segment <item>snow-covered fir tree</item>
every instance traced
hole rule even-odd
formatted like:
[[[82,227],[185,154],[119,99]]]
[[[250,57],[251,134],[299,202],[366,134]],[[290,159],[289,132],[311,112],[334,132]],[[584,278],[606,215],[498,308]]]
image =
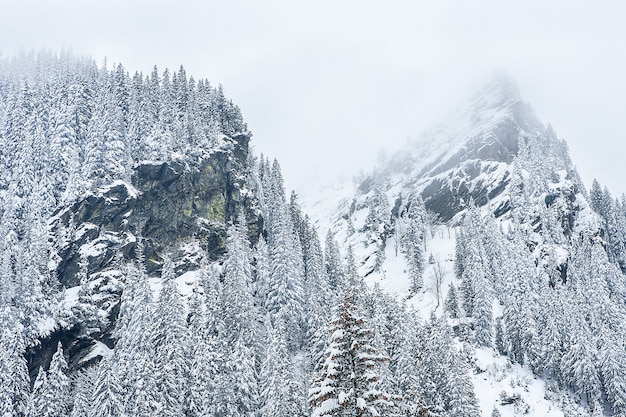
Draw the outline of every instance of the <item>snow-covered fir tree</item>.
[[[388,395],[375,387],[378,377],[376,369],[378,363],[384,362],[387,358],[378,354],[372,345],[371,332],[367,327],[363,318],[358,315],[349,294],[345,294],[336,316],[331,323],[331,340],[324,356],[324,364],[309,392],[309,401],[313,417],[359,415],[376,416],[384,409],[395,405],[388,400]]]

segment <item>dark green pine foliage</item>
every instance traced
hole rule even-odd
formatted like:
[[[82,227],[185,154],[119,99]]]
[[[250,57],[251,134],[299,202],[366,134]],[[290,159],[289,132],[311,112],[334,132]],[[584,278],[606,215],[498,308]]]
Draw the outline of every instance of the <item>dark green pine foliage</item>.
[[[394,406],[387,399],[387,394],[375,388],[375,384],[378,379],[377,364],[384,362],[388,359],[379,355],[371,344],[372,340],[371,331],[366,327],[364,319],[358,315],[349,295],[345,295],[339,307],[336,318],[331,322],[331,341],[325,353],[324,364],[309,392],[309,403],[312,409],[311,417],[336,416],[378,416],[385,408]]]

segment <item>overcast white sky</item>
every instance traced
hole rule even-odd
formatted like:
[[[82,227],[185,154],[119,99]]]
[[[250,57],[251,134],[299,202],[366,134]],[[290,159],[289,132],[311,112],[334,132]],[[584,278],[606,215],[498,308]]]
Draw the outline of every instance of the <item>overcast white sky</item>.
[[[626,2],[566,0],[473,1],[259,0],[197,1],[119,0],[0,1],[0,52],[6,56],[22,48],[70,49],[79,54],[89,54],[101,62],[106,55],[109,63],[120,62],[129,70],[148,72],[156,64],[161,69],[185,66],[188,75],[223,84],[226,92],[241,108],[252,132],[255,150],[280,159],[288,185],[302,192],[339,175],[350,177],[362,166],[367,170],[381,147],[396,149],[477,88],[494,69],[504,69],[517,81],[524,99],[532,103],[540,119],[552,123],[559,136],[569,142],[572,157],[588,187],[595,176],[615,194],[626,192],[626,164],[622,154],[626,146]]]

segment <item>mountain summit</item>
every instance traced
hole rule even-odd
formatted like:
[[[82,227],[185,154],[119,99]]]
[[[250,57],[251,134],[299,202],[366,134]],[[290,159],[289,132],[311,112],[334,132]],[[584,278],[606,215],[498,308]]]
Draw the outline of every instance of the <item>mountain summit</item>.
[[[477,207],[497,218],[508,218],[521,215],[519,211],[537,201],[555,209],[555,214],[568,236],[573,232],[576,213],[589,209],[584,188],[569,157],[567,144],[558,137],[550,125],[544,125],[536,116],[531,106],[522,100],[515,82],[506,75],[498,75],[493,78],[443,122],[426,131],[370,173],[360,178],[353,195],[346,194],[337,208],[320,216],[332,219],[330,229],[348,237],[350,230],[367,229],[371,236],[366,239],[346,240],[356,247],[365,245],[384,250],[386,238],[394,233],[393,219],[409,209],[412,201],[419,197],[428,212],[440,223],[459,224],[467,210],[472,207]],[[368,212],[392,212],[383,228],[375,232],[361,223]],[[364,261],[363,273],[367,274],[373,271],[374,264]]]
[[[504,195],[513,177],[513,168],[523,161],[533,157],[525,154],[542,149],[549,152],[543,156],[557,158],[556,164],[566,170],[566,176],[576,179],[577,175],[570,162],[565,143],[557,138],[551,127],[543,125],[536,117],[530,105],[523,101],[514,82],[506,76],[501,75],[494,78],[443,123],[425,132],[392,158],[387,165],[379,168],[382,174],[394,183],[403,182],[403,191],[420,192],[427,209],[437,214],[442,221],[448,221],[471,204],[482,206],[489,204],[493,213],[499,217],[510,210],[510,203]]]

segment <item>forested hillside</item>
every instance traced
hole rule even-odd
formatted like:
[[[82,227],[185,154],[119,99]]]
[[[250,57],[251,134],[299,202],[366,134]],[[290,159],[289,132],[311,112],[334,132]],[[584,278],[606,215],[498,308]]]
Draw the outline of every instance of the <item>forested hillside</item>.
[[[0,416],[496,416],[540,413],[512,393],[486,405],[474,383],[487,373],[479,361],[490,356],[546,381],[545,398],[556,415],[626,414],[625,287],[623,273],[626,236],[624,205],[595,183],[588,197],[569,159],[566,145],[502,82],[476,98],[468,120],[424,137],[439,144],[437,156],[419,145],[359,180],[355,191],[331,213],[329,227],[307,216],[295,192],[287,193],[278,161],[252,154],[248,146],[251,136],[238,108],[206,80],[195,80],[182,69],[130,75],[122,65],[102,68],[87,58],[41,53],[0,60],[0,234],[5,237],[0,243]],[[446,229],[454,250],[454,271],[437,270],[433,252],[436,231]],[[436,306],[422,302],[433,279],[437,280]]]
[[[546,381],[546,396],[559,403],[565,414],[620,415],[624,414],[626,364],[624,332],[626,309],[624,267],[626,205],[595,181],[588,195],[569,157],[566,143],[558,138],[552,127],[539,121],[529,105],[522,101],[513,82],[505,77],[496,77],[443,123],[430,130],[368,174],[355,177],[354,185],[330,190],[341,201],[335,206],[311,198],[309,206],[321,226],[333,230],[338,240],[354,249],[358,271],[371,282],[406,298],[427,318],[430,310],[453,326],[456,336],[468,345],[497,352]],[[476,377],[486,371],[476,368]],[[542,415],[530,409],[525,413]]]

